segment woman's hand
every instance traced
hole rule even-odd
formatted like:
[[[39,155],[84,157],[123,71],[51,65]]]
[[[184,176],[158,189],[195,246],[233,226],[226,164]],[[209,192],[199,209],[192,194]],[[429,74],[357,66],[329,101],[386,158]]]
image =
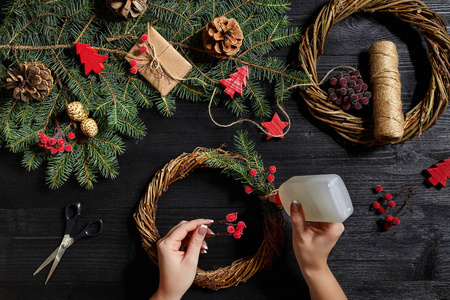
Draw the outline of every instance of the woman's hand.
[[[213,232],[208,227],[212,220],[199,219],[190,221],[182,221],[177,225],[171,229],[167,235],[158,241],[157,245],[158,249],[158,263],[160,271],[160,283],[157,291],[151,299],[163,299],[167,300],[176,299],[180,299],[192,284],[195,277],[200,253],[206,253],[208,248],[204,239],[207,234],[212,236]],[[187,247],[186,251],[183,250]]]

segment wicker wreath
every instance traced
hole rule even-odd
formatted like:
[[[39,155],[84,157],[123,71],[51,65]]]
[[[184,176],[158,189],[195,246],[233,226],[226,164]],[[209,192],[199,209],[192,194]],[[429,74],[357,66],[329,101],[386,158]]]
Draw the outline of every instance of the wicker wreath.
[[[369,146],[377,144],[385,144],[389,142],[375,140],[373,133],[373,120],[356,117],[343,111],[327,100],[327,93],[319,87],[319,82],[316,67],[318,57],[323,52],[325,39],[332,26],[353,14],[359,12],[366,12],[373,13],[380,12],[393,14],[402,21],[415,25],[425,40],[427,45],[432,72],[430,83],[426,97],[411,110],[405,114],[404,133],[403,137],[395,143],[407,140],[415,136],[420,136],[422,132],[433,126],[444,112],[448,105],[449,83],[449,56],[450,39],[444,22],[439,15],[434,12],[421,1],[368,0],[340,1],[332,0],[324,6],[315,20],[306,30],[299,48],[299,58],[302,69],[309,77],[308,86],[300,91],[306,102],[309,110],[314,117],[330,126],[346,139],[352,142]]]
[[[228,266],[206,271],[198,269],[194,283],[199,286],[215,290],[235,286],[241,282],[245,282],[257,272],[262,269],[271,267],[273,260],[280,256],[281,251],[284,240],[284,219],[280,209],[275,205],[261,196],[263,208],[265,212],[264,229],[264,237],[261,246],[254,255],[238,259]],[[135,220],[142,239],[142,245],[154,263],[158,265],[157,246],[157,242],[161,238],[155,224],[157,202],[160,197],[168,188],[173,183],[180,179],[184,178],[192,170],[209,166],[205,163],[207,159],[206,154],[210,150],[203,148],[197,148],[191,153],[185,153],[172,160],[156,173],[140,203],[138,208],[134,215]],[[235,159],[242,159],[242,156],[236,153],[219,149],[213,149],[225,155],[230,155]],[[271,210],[271,214],[266,212]]]

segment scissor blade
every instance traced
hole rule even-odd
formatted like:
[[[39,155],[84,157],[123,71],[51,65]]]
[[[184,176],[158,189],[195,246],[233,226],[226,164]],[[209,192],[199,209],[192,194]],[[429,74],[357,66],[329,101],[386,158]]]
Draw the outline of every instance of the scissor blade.
[[[40,272],[41,270],[47,266],[50,262],[54,260],[58,251],[60,247],[57,247],[53,253],[43,262],[33,274],[33,276]]]
[[[68,247],[63,247],[63,245],[62,245],[58,247],[57,252],[55,256],[54,261],[46,279],[45,284],[45,286],[52,275],[55,269],[59,263],[61,258],[66,250],[67,248]]]

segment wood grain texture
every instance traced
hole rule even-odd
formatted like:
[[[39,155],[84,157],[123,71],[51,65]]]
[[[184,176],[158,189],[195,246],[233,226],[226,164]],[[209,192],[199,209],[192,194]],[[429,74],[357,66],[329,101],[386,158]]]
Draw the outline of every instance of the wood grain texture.
[[[158,286],[158,270],[148,259],[140,244],[140,239],[132,216],[147,185],[156,171],[173,158],[198,146],[217,147],[225,142],[231,145],[236,129],[248,130],[267,166],[277,165],[276,186],[295,175],[337,173],[344,179],[353,201],[354,213],[345,223],[346,230],[330,255],[329,265],[350,299],[450,299],[450,211],[449,190],[425,186],[421,172],[441,159],[450,157],[450,116],[448,110],[437,124],[420,137],[400,144],[369,148],[349,145],[324,125],[310,116],[302,99],[296,96],[285,104],[293,125],[284,140],[267,140],[251,125],[245,124],[226,129],[217,128],[209,119],[206,104],[178,100],[176,114],[169,118],[162,117],[154,110],[142,110],[141,114],[149,133],[142,141],[126,140],[127,151],[120,158],[120,174],[116,180],[100,180],[92,191],[83,191],[73,179],[55,192],[44,186],[44,167],[30,173],[20,166],[21,156],[0,148],[0,299],[148,299]],[[204,218],[220,219],[228,212],[237,211],[248,224],[247,234],[239,241],[223,238],[209,240],[209,253],[201,258],[200,266],[204,268],[225,265],[235,259],[255,252],[261,240],[261,215],[257,200],[245,194],[241,185],[213,170],[198,170],[171,186],[158,203],[157,224],[162,235],[182,219]],[[417,30],[388,16],[357,14],[336,25],[328,35],[325,49],[318,62],[319,77],[338,64],[359,67],[368,80],[368,48],[376,40],[391,39],[398,47],[404,111],[422,99],[428,85],[429,69],[426,49]],[[263,271],[239,286],[216,292],[192,287],[182,299],[309,299],[308,290],[296,263],[291,246],[290,224],[286,228],[286,243],[281,258],[275,261],[272,269]],[[47,286],[43,286],[48,268],[32,277],[34,271],[59,243],[64,230],[63,207],[72,201],[82,201],[83,210],[78,230],[90,219],[103,218],[105,225],[104,233],[98,237],[81,240],[69,248]],[[407,211],[401,216],[401,225],[388,232],[379,231],[376,223],[381,217],[368,209],[377,196],[370,189],[380,183],[390,192],[412,185],[416,192]],[[295,25],[307,27],[326,1],[295,0],[289,13]],[[450,8],[446,0],[434,0],[425,2],[449,24]],[[219,123],[235,120],[234,116],[217,107],[212,110]],[[290,61],[298,51],[293,48],[276,51],[280,58]]]

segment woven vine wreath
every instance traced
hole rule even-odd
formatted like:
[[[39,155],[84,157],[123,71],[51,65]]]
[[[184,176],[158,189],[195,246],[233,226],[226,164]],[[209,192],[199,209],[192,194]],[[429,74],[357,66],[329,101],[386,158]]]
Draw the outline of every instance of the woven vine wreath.
[[[141,235],[143,247],[154,263],[158,265],[157,242],[161,238],[155,224],[157,201],[172,183],[187,176],[189,172],[195,169],[208,167],[213,168],[220,168],[231,176],[236,165],[246,166],[249,162],[244,157],[236,153],[219,149],[212,149],[198,148],[191,153],[185,153],[172,160],[156,173],[139,205],[134,217]],[[262,269],[271,267],[273,259],[279,257],[284,241],[284,220],[280,208],[268,200],[264,191],[258,191],[253,184],[253,192],[260,194],[264,213],[264,238],[258,251],[253,255],[236,260],[226,267],[222,267],[207,271],[198,269],[194,282],[198,286],[216,290],[233,286],[246,281],[257,272]],[[274,190],[273,184],[265,184],[269,189]],[[259,173],[265,173],[260,168]],[[252,185],[251,181],[246,183]]]
[[[316,68],[318,56],[323,53],[325,39],[333,25],[358,12],[375,13],[389,13],[394,15],[402,21],[415,25],[425,40],[428,48],[430,62],[432,70],[430,85],[425,98],[413,108],[405,114],[404,133],[403,137],[395,142],[396,143],[421,135],[424,131],[433,126],[444,112],[448,105],[449,83],[450,76],[448,54],[449,56],[450,39],[444,22],[439,15],[434,12],[421,1],[367,0],[340,1],[332,0],[324,6],[315,20],[306,30],[299,48],[299,58],[301,66],[304,72],[309,75],[309,85],[300,91],[306,102],[309,110],[314,117],[330,126],[346,139],[352,142],[369,146],[377,144],[381,145],[389,142],[375,140],[373,133],[373,120],[356,117],[343,111],[327,100],[327,93],[319,87],[319,82]]]

